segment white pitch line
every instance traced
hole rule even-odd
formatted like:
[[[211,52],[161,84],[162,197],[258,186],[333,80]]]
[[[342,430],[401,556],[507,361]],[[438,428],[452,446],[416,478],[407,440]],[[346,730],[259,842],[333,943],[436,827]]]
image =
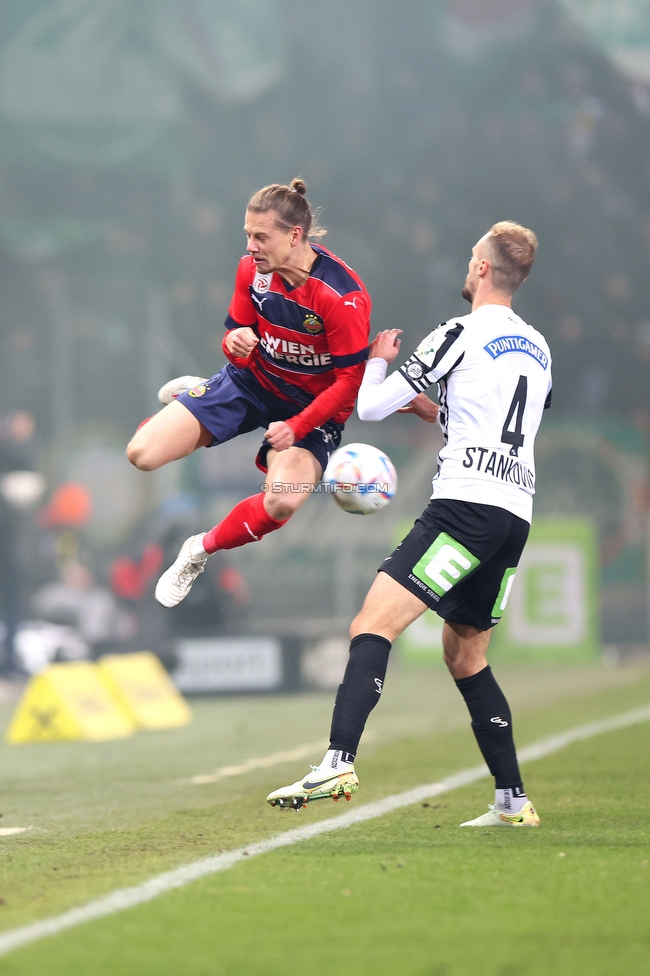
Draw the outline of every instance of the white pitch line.
[[[54,917],[11,930],[0,936],[0,956],[45,937],[93,920],[148,902],[161,895],[205,876],[229,869],[241,861],[333,831],[366,821],[472,783],[490,775],[486,766],[482,765],[461,771],[436,783],[421,786],[354,809],[340,816],[293,829],[248,846],[194,862],[157,876],[139,885],[117,890],[108,895]],[[541,740],[518,751],[519,759],[524,762],[542,758],[556,752],[573,743],[607,732],[627,727],[650,720],[650,705],[606,719],[593,722]]]
[[[226,766],[219,768],[213,773],[195,775],[189,779],[189,783],[193,785],[212,784],[225,778],[243,775],[256,769],[267,768],[291,762],[310,756],[329,745],[329,739],[322,739],[316,742],[302,745],[289,750],[285,750],[261,757],[251,758],[238,765]],[[376,736],[370,732],[364,735],[364,743],[372,742]]]
[[[253,770],[270,767],[304,758],[323,748],[327,747],[329,740],[323,739],[315,743],[306,744],[292,749],[279,752],[262,757],[253,758],[245,760],[242,764],[222,767],[210,774],[199,774],[190,778],[189,782],[194,785],[199,785],[215,783],[222,779],[245,774]]]

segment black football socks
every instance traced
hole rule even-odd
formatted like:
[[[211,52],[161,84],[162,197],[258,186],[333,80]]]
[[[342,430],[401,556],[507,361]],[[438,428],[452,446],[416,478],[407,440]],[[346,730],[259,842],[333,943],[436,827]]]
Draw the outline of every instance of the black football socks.
[[[513,795],[519,796],[523,795],[523,790],[513,737],[511,715],[507,701],[493,675],[489,665],[473,676],[456,680],[456,684],[464,698],[472,720],[471,725],[479,747],[487,765],[495,779],[496,790],[517,790]]]
[[[387,667],[391,644],[386,638],[372,634],[361,634],[352,639],[350,646],[350,655],[342,683],[339,687],[334,707],[330,737],[330,749],[344,751],[354,757],[369,714],[378,702],[381,695]]]
[[[353,761],[369,714],[378,702],[382,692],[391,645],[387,639],[375,634],[360,634],[351,641],[349,661],[335,700],[330,737],[330,750],[340,750],[345,756],[347,762]],[[473,731],[482,754],[495,780],[496,789],[509,791],[515,801],[525,796],[518,765],[512,730],[511,714],[507,701],[495,679],[489,665],[478,674],[455,681],[470,711]]]

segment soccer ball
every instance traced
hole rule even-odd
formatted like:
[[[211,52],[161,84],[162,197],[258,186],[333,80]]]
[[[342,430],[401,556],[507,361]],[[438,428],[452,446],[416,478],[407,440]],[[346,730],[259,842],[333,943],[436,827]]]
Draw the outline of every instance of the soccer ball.
[[[332,454],[322,479],[326,490],[332,494],[336,503],[347,513],[367,515],[385,507],[393,497],[397,489],[397,474],[391,461],[385,453],[370,445],[361,443],[348,445],[338,449]]]

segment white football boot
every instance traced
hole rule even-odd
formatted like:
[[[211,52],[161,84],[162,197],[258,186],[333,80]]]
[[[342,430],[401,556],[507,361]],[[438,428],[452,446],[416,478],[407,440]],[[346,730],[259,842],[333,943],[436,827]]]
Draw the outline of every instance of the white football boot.
[[[298,811],[309,802],[330,797],[337,802],[342,795],[349,801],[358,788],[359,782],[353,766],[338,772],[332,769],[312,766],[309,774],[295,783],[272,792],[267,797],[267,801],[272,807],[279,806],[282,811],[291,808]]]
[[[170,608],[177,605],[188,595],[195,580],[204,570],[209,554],[205,552],[203,546],[204,532],[189,538],[184,542],[174,563],[160,577],[155,589],[155,598],[163,606]]]
[[[169,381],[160,388],[157,395],[159,402],[166,405],[172,402],[173,399],[181,393],[186,392],[194,387],[204,385],[208,380],[205,378],[190,375],[180,376]]]
[[[459,826],[484,827],[503,827],[537,826],[541,823],[539,816],[530,801],[527,801],[517,813],[507,813],[497,810],[496,805],[488,804],[488,812],[472,820],[463,823]]]

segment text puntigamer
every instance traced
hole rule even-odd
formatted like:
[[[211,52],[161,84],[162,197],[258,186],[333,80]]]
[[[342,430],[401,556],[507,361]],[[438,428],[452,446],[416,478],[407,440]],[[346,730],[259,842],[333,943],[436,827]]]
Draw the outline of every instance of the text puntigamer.
[[[545,371],[548,364],[548,357],[538,346],[525,337],[514,335],[510,336],[502,336],[488,343],[484,348],[487,353],[495,360],[500,356],[507,353],[516,352],[521,352],[528,355],[541,365]]]

